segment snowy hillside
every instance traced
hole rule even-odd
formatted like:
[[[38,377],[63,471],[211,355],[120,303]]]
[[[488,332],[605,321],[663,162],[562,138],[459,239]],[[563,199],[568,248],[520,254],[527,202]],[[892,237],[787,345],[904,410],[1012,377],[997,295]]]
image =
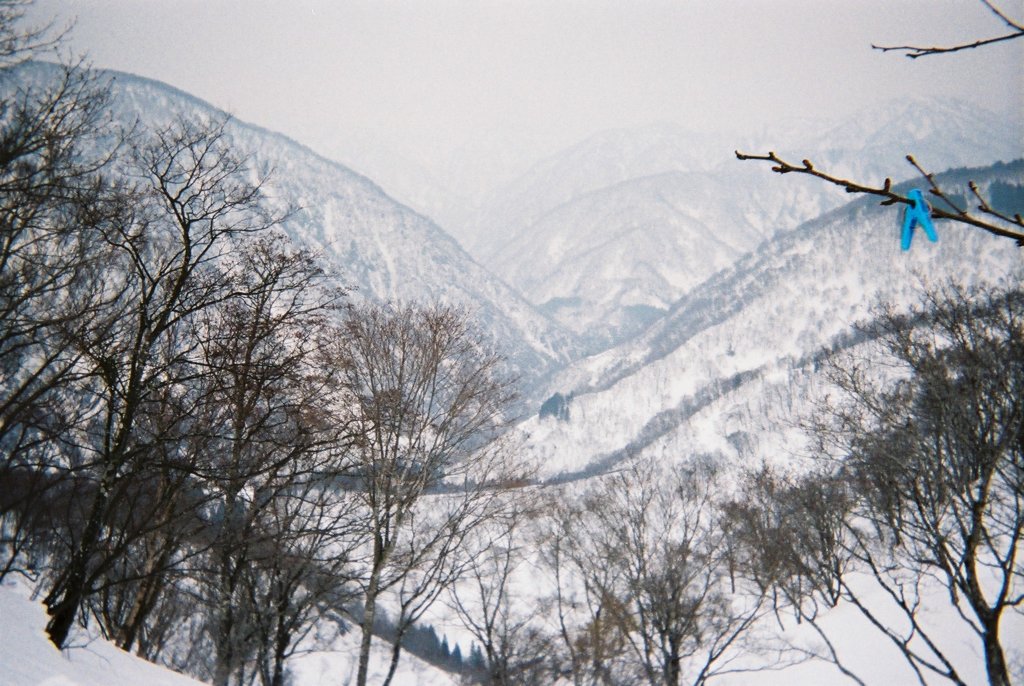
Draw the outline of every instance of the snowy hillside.
[[[369,179],[323,157],[281,135],[232,119],[226,131],[237,153],[248,156],[254,173],[271,175],[265,190],[275,207],[298,208],[285,222],[284,229],[299,243],[320,250],[341,283],[354,289],[353,297],[375,300],[436,301],[465,305],[483,329],[491,332],[518,369],[525,370],[524,383],[562,365],[572,356],[575,345],[571,337],[474,261],[451,237],[429,219],[394,201]],[[206,103],[165,84],[125,74],[103,72],[98,77],[108,83],[115,115],[128,124],[137,120],[150,127],[165,126],[177,116],[215,120],[227,116]],[[23,66],[19,79],[43,83],[57,72],[52,65],[33,63]]]
[[[952,276],[969,283],[1021,277],[1021,255],[1013,243],[975,230],[939,223],[940,242],[932,245],[918,236],[909,254],[901,251],[897,240],[899,213],[865,198],[766,243],[729,269],[719,273],[678,301],[667,315],[634,340],[574,365],[556,377],[548,391],[572,395],[569,422],[536,418],[523,425],[531,450],[550,475],[591,473],[638,454],[654,454],[673,461],[698,453],[720,453],[735,458],[761,452],[756,443],[772,433],[756,431],[794,397],[811,356],[868,315],[870,306],[879,299],[905,303],[914,300],[923,281],[940,282]],[[984,186],[995,179],[1012,179],[1016,185],[1024,184],[1024,162],[952,176],[961,184],[970,176]]]
[[[47,618],[44,607],[40,603],[27,600],[22,588],[0,586],[0,681],[6,686],[135,686],[140,683],[149,686],[200,686],[200,682],[129,655],[102,639],[80,640],[64,651],[57,650],[48,639],[44,630]]]
[[[619,339],[641,329],[685,292],[734,260],[762,239],[743,221],[740,207],[718,206],[712,183],[700,176],[671,173],[627,182],[587,194],[550,212],[529,227],[492,265],[498,273],[519,287],[525,297],[579,335],[600,341]]]
[[[46,613],[41,603],[27,599],[24,588],[11,585],[0,587],[0,680],[4,686],[175,686],[203,686],[201,682],[128,654],[99,636],[80,634],[70,647],[61,652],[50,643],[45,633]],[[319,684],[346,684],[354,682],[357,637],[350,633],[346,635],[334,635],[293,660],[290,666],[294,686],[315,686]],[[407,654],[403,658],[395,677],[395,683],[410,686],[454,686],[457,682],[451,675]],[[378,643],[372,655],[371,679],[381,681],[387,670],[389,646]]]
[[[762,170],[749,166],[727,172],[673,172],[627,181],[579,197],[545,214],[494,257],[491,267],[504,279],[520,288],[524,296],[598,349],[609,342],[619,342],[640,331],[689,290],[757,246],[778,227],[793,225],[820,212],[827,201],[818,184],[800,178],[777,189],[757,182],[764,177]]]
[[[452,186],[443,181],[433,169],[403,154],[380,142],[366,136],[356,138],[335,149],[316,151],[327,158],[341,162],[344,166],[356,170],[374,180],[390,197],[428,217],[450,232],[452,227],[460,225],[473,202],[460,186]]]
[[[873,182],[891,174],[896,182],[917,173],[903,158],[910,151],[932,170],[991,163],[1024,155],[1020,126],[965,103],[918,98],[859,113],[837,127],[805,124],[738,140],[695,135],[670,126],[616,131],[595,136],[534,166],[526,175],[497,193],[481,211],[471,244],[483,263],[516,288],[535,306],[543,307],[568,328],[588,337],[591,348],[627,337],[694,285],[768,238],[847,202],[848,198],[840,189],[804,178],[770,179],[765,168],[735,160],[733,149],[762,151],[769,148],[814,160],[819,167]]]

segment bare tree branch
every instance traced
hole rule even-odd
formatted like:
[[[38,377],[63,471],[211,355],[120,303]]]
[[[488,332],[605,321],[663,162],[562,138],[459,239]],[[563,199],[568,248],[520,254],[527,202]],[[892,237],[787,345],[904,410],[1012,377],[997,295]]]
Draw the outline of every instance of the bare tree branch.
[[[925,56],[963,51],[1014,39],[1024,36],[1024,25],[1012,19],[997,6],[989,0],[980,0],[987,8],[1012,30],[1010,33],[991,38],[949,46],[935,46],[929,47],[905,45],[897,46],[883,46],[872,44],[872,48],[883,52],[896,51],[904,53],[906,57],[913,59]]]
[[[971,43],[943,47],[939,46],[926,47],[912,46],[881,46],[872,44],[872,48],[883,52],[894,51],[903,51],[906,57],[913,59],[929,55],[956,52],[1019,38],[1024,36],[1024,30],[1020,30],[992,38],[975,41]]]
[[[970,183],[971,190],[979,204],[975,209],[984,216],[973,214],[969,208],[958,206],[936,182],[933,175],[922,168],[912,155],[907,155],[907,159],[929,184],[929,193],[943,201],[950,209],[931,207],[931,216],[936,219],[947,219],[976,227],[998,236],[1016,240],[1019,245],[1024,246],[1024,219],[1019,213],[1011,216],[996,211],[981,195],[974,181]],[[866,185],[817,170],[810,160],[805,159],[798,165],[783,160],[774,152],[770,151],[765,155],[753,155],[734,151],[739,160],[761,160],[773,163],[772,171],[782,174],[793,172],[813,176],[843,188],[849,193],[875,195],[883,198],[880,205],[891,205],[897,203],[912,204],[910,198],[893,190],[891,179],[887,177],[881,187]]]

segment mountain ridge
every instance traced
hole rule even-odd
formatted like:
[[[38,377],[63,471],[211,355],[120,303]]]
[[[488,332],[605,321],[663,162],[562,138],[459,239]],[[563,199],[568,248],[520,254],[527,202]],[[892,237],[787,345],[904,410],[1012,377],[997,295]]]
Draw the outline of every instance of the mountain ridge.
[[[598,465],[646,453],[664,454],[666,443],[683,452],[701,444],[736,453],[721,443],[729,433],[706,415],[703,437],[690,446],[677,435],[695,430],[688,424],[695,414],[742,390],[743,386],[760,379],[791,375],[792,369],[805,367],[821,352],[849,334],[852,325],[867,318],[872,304],[882,298],[904,304],[913,299],[923,274],[931,272],[933,282],[952,276],[971,282],[989,282],[1022,273],[1016,246],[1006,239],[950,222],[938,222],[939,243],[934,245],[919,238],[908,254],[899,250],[897,217],[892,209],[879,207],[874,198],[860,198],[767,242],[674,303],[670,312],[633,340],[570,365],[553,379],[547,390],[572,397],[569,422],[532,418],[521,429],[550,479],[563,473],[592,474]],[[954,170],[936,179],[952,189],[974,179],[984,188],[993,181],[1012,181],[1019,189],[1024,183],[1024,160],[980,169]],[[739,410],[734,406],[718,409],[724,418]]]
[[[121,72],[91,71],[109,95],[114,118],[129,128],[137,121],[152,127],[167,126],[177,117],[224,121],[224,138],[236,153],[246,158],[252,173],[262,176],[271,173],[264,190],[269,206],[282,211],[292,209],[280,227],[294,240],[321,253],[331,272],[340,274],[344,285],[354,288],[351,298],[381,301],[441,301],[465,306],[523,374],[525,395],[529,396],[531,384],[575,355],[575,339],[475,261],[454,239],[431,219],[395,201],[373,180],[279,133],[236,119],[205,101],[159,81]],[[31,62],[18,67],[17,76],[23,84],[43,85],[58,74],[61,67],[50,63]]]

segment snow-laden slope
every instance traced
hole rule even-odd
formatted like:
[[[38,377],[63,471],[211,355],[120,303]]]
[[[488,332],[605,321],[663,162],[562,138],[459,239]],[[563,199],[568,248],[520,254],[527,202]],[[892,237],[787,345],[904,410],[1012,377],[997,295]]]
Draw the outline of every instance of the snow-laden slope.
[[[27,598],[23,590],[10,586],[0,586],[0,682],[5,686],[137,686],[142,683],[151,686],[200,686],[200,682],[132,656],[104,640],[79,638],[63,652],[54,647],[45,634],[46,614],[42,605]]]
[[[827,198],[810,179],[798,179],[780,189],[757,184],[753,176],[763,171],[748,165],[726,172],[673,172],[627,181],[583,195],[549,212],[521,233],[509,248],[496,255],[491,266],[502,278],[520,288],[524,296],[597,348],[632,336],[666,311],[673,302],[720,269],[726,268],[759,244],[776,228],[819,213]]]
[[[450,186],[440,178],[434,168],[405,155],[369,135],[358,136],[356,132],[351,132],[347,141],[331,149],[317,149],[319,153],[371,178],[391,197],[402,204],[432,219],[451,234],[452,227],[461,225],[474,202],[462,188]]]
[[[466,306],[480,326],[504,346],[515,367],[523,371],[526,382],[564,363],[575,347],[572,338],[472,259],[448,234],[427,218],[393,200],[369,179],[321,156],[283,136],[237,120],[229,120],[225,132],[236,153],[247,156],[254,174],[271,174],[266,190],[272,203],[281,208],[298,207],[282,225],[298,243],[320,250],[343,284],[356,288],[353,297],[384,301],[391,300],[458,303]],[[100,72],[97,78],[109,88],[113,113],[123,122],[140,121],[145,127],[158,128],[180,117],[216,121],[227,115],[204,102],[165,84],[121,73]],[[22,82],[44,83],[57,74],[56,66],[32,62],[20,68]]]
[[[61,652],[51,644],[45,634],[46,612],[41,603],[28,599],[25,588],[14,585],[0,586],[0,685],[10,686],[202,686],[203,683],[132,655],[99,637],[79,632],[69,647]],[[319,686],[323,684],[349,684],[355,681],[359,638],[354,631],[347,634],[320,637],[320,644],[288,662],[289,682],[292,686]],[[397,686],[456,686],[457,678],[408,654],[403,654],[393,681]],[[387,673],[390,645],[376,643],[371,654],[370,683],[380,683]]]
[[[562,324],[588,337],[591,349],[626,337],[697,283],[755,247],[762,240],[848,202],[848,196],[837,187],[804,178],[772,178],[764,164],[736,161],[733,148],[761,153],[770,148],[795,159],[812,158],[820,168],[878,184],[887,174],[897,181],[917,174],[904,158],[909,152],[934,171],[966,165],[983,165],[1024,155],[1021,126],[963,102],[918,98],[855,114],[839,126],[788,125],[741,140],[720,140],[666,127],[615,131],[595,136],[541,163],[499,193],[482,211],[474,247],[483,262],[537,306],[545,306]]]
[[[804,361],[868,315],[870,306],[879,299],[904,303],[914,300],[924,281],[938,282],[953,277],[969,283],[1022,277],[1022,255],[1013,242],[955,224],[939,222],[940,241],[934,245],[917,236],[910,252],[901,252],[898,240],[899,209],[881,208],[865,198],[766,243],[732,267],[713,276],[675,304],[669,314],[631,342],[582,361],[558,375],[548,390],[574,394],[568,422],[534,418],[523,426],[532,453],[549,475],[591,473],[640,452],[666,456],[667,460],[704,451],[739,456],[740,448],[758,440],[773,441],[779,437],[761,429],[780,404],[786,404]],[[948,176],[946,183],[974,178],[983,188],[994,179],[1009,179],[1024,185],[1024,161],[1009,165]],[[746,401],[720,405],[700,423],[693,420],[725,396],[733,397],[750,384],[768,384]]]

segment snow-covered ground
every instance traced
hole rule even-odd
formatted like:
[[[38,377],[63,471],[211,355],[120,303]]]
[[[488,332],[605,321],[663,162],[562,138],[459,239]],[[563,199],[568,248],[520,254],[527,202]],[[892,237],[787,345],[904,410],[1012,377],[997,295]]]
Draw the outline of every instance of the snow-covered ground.
[[[41,603],[30,599],[28,589],[21,585],[5,583],[0,589],[0,686],[203,686],[203,683],[132,655],[97,636],[79,633],[65,650],[58,650],[49,641],[45,633],[46,613]],[[334,636],[328,649],[316,650],[294,658],[289,664],[293,686],[345,686],[356,682],[358,632]],[[397,686],[455,686],[458,682],[449,674],[403,652],[393,683]],[[369,683],[381,683],[387,673],[389,646],[376,644],[372,655]]]
[[[63,651],[57,649],[49,641],[45,633],[46,613],[41,603],[29,599],[26,589],[20,586],[6,585],[0,588],[0,683],[7,686],[200,686],[200,682],[130,655],[105,640],[83,636],[76,637],[71,646]]]

